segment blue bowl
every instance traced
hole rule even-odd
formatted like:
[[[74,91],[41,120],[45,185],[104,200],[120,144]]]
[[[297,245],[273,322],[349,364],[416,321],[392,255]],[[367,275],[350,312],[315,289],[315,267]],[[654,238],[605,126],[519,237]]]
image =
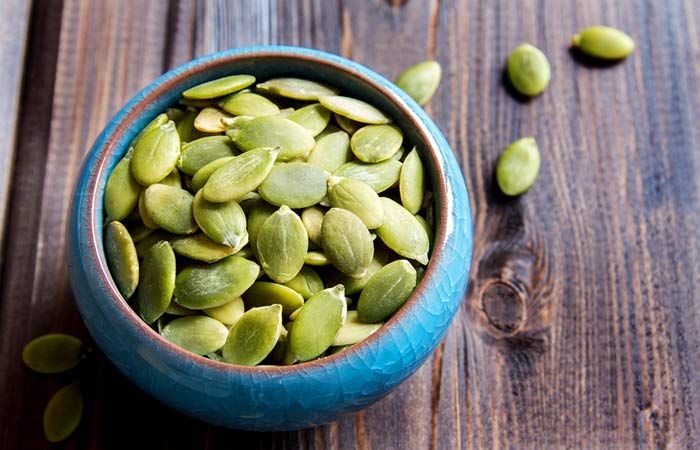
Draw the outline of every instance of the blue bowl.
[[[73,195],[67,231],[67,259],[71,283],[81,315],[94,340],[116,367],[138,386],[170,407],[212,424],[239,429],[264,431],[297,429],[326,423],[366,407],[383,397],[418,369],[443,338],[459,306],[466,287],[472,252],[472,225],[470,207],[462,173],[444,136],[422,108],[389,81],[366,67],[332,54],[304,48],[271,46],[230,50],[196,59],[163,75],[140,92],[117,113],[98,137],[84,161]],[[103,192],[108,176],[140,129],[166,108],[176,104],[184,90],[202,82],[236,73],[252,74],[261,80],[277,76],[297,76],[322,81],[341,88],[344,93],[368,101],[388,113],[403,130],[408,142],[416,143],[429,173],[436,202],[436,234],[433,252],[424,277],[410,299],[380,330],[363,342],[335,355],[293,366],[252,368],[225,364],[194,355],[171,344],[142,321],[120,295],[107,269],[102,240],[103,214]]]

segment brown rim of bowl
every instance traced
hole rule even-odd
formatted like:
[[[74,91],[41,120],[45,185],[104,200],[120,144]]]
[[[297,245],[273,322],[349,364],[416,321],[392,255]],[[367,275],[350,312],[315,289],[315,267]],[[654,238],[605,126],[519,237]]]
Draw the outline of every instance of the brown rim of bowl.
[[[168,341],[142,320],[120,294],[110,275],[97,243],[101,236],[95,225],[95,217],[98,180],[104,175],[106,158],[115,151],[115,146],[132,121],[143,112],[146,105],[173,87],[174,84],[194,74],[236,61],[254,58],[266,58],[295,59],[328,66],[345,73],[380,93],[397,107],[415,127],[433,163],[433,167],[439,168],[437,153],[437,145],[424,125],[403,100],[390,90],[383,87],[360,72],[333,61],[308,55],[296,54],[285,51],[264,50],[245,54],[223,55],[214,60],[210,60],[176,75],[145,95],[137,105],[127,113],[126,118],[118,124],[107,142],[103,146],[104,151],[90,179],[89,202],[87,217],[92,229],[88,242],[92,255],[98,269],[98,274],[109,291],[112,299],[128,320],[148,339],[153,339],[157,344],[182,357],[212,369],[246,373],[279,374],[318,369],[333,363],[338,362],[378,340],[388,333],[389,329],[408,316],[408,311],[415,307],[434,274],[444,249],[446,238],[445,226],[448,219],[448,210],[444,206],[437,211],[438,215],[437,231],[433,246],[432,254],[423,277],[405,304],[377,331],[361,342],[344,351],[309,361],[286,366],[245,366],[216,361],[185,350]],[[445,175],[440,169],[431,173],[431,177],[436,183],[443,206],[450,203],[446,198],[447,193]]]

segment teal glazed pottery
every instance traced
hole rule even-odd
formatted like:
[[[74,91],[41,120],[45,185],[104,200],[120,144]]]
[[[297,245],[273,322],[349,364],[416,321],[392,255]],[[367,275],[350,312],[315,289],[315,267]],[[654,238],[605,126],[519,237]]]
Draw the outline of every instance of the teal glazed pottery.
[[[417,370],[443,338],[460,304],[466,288],[472,252],[472,224],[470,206],[461,170],[446,139],[423,109],[391,82],[362,65],[332,54],[305,48],[271,46],[229,50],[196,59],[163,75],[140,92],[117,113],[98,137],[85,159],[73,194],[67,230],[67,257],[70,279],[77,304],[86,325],[97,344],[120,371],[142,389],[172,408],[212,424],[239,429],[266,431],[299,429],[333,421],[344,415],[364,408],[382,398]],[[277,76],[296,76],[321,81],[340,88],[344,93],[369,102],[387,113],[405,133],[407,142],[417,143],[429,174],[436,200],[436,237],[431,259],[423,278],[407,303],[380,330],[363,342],[335,355],[293,366],[273,367],[245,367],[224,364],[189,353],[169,343],[140,319],[120,295],[107,269],[102,240],[103,216],[103,193],[107,178],[138,132],[159,113],[176,104],[183,91],[195,85],[230,74],[252,74],[260,81]]]

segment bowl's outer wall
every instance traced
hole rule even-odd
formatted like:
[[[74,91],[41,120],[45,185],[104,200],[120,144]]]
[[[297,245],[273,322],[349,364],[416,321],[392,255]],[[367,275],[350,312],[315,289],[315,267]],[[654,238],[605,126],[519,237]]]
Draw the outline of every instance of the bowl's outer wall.
[[[290,47],[257,47],[225,51],[198,59],[167,73],[146,88],[117,113],[97,139],[85,160],[74,193],[67,232],[67,253],[70,278],[78,307],[94,340],[119,370],[140,387],[169,406],[207,422],[232,428],[255,430],[289,430],[325,423],[365,407],[381,398],[415,371],[439,344],[460,304],[467,282],[472,250],[472,227],[470,207],[463,177],[449,145],[437,127],[419,106],[383,77],[358,64],[337,56],[314,50]],[[251,73],[261,79],[281,74],[303,76],[341,87],[343,91],[371,102],[388,112],[405,131],[408,141],[419,142],[417,131],[405,119],[396,105],[353,76],[352,72],[358,73],[393,93],[394,99],[405,103],[421,121],[438,150],[435,160],[423,157],[430,173],[435,173],[435,164],[441,168],[446,188],[445,195],[438,197],[437,208],[449,211],[445,226],[446,236],[439,265],[431,268],[432,274],[419,299],[408,307],[401,319],[380,330],[383,335],[353,349],[341,358],[331,358],[324,364],[301,365],[295,370],[231,370],[219,364],[202,364],[199,357],[186,358],[156,339],[144,338],[150,332],[146,326],[126,317],[111,297],[114,288],[106,285],[95,256],[103,254],[100,232],[95,253],[89,235],[102,227],[102,191],[108,174],[126,151],[130,141],[155,115],[177,102],[181,92],[192,85],[233,73]],[[155,99],[119,137],[115,133],[120,124],[139,103],[157,88],[203,65],[210,68],[189,77]],[[103,162],[99,161],[109,145],[117,137],[113,153]],[[99,183],[96,196],[88,194],[95,179]],[[310,64],[308,58],[329,62],[333,64]],[[256,55],[275,53],[277,58],[260,58]],[[95,207],[94,223],[90,223],[90,207]],[[344,65],[348,70],[339,70],[332,65]],[[229,61],[239,56],[253,58]]]

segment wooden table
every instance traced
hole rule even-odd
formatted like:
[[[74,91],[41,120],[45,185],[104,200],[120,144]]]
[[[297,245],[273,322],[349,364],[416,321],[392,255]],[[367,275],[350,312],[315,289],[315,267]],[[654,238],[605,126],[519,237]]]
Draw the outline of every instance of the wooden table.
[[[98,353],[92,369],[97,374],[86,395],[86,413],[79,431],[61,447],[71,449],[427,449],[700,448],[700,132],[697,125],[700,107],[700,6],[696,0],[460,0],[294,0],[226,1],[162,0],[1,0],[0,5],[0,113],[0,206],[4,212],[0,322],[0,449],[48,449],[40,431],[43,404],[65,380],[33,374],[20,363],[21,348],[32,337],[51,331],[71,332],[89,341],[70,294],[64,259],[64,229],[69,196],[83,155],[111,115],[129,98],[161,73],[198,55],[233,47],[279,43],[319,48],[352,58],[393,79],[406,66],[428,58],[438,59],[444,70],[442,84],[427,110],[444,131],[464,169],[474,211],[476,243],[470,289],[446,339],[432,358],[391,396],[363,412],[330,425],[294,432],[271,434],[236,432],[211,427],[169,410],[134,387]],[[544,164],[535,187],[520,199],[506,200],[495,193],[492,174],[497,156],[510,141],[533,134],[540,144]],[[514,97],[505,87],[501,71],[508,52],[522,40],[538,45],[550,58],[554,77],[546,93],[530,102]],[[602,66],[572,55],[568,48],[571,35],[584,25],[609,24],[633,34],[639,49],[621,64]]]

